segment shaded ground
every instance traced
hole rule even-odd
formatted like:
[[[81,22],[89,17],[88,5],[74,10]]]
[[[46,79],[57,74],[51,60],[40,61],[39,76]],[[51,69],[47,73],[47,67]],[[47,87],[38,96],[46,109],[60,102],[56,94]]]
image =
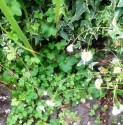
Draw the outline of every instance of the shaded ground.
[[[0,125],[5,125],[6,123],[6,119],[8,115],[10,112],[10,103],[11,101],[10,94],[9,90],[5,87],[4,86],[1,81],[0,84]]]
[[[70,108],[71,110],[72,111],[76,113],[80,118],[77,122],[75,121],[71,121],[71,123],[67,125],[123,125],[123,119],[121,114],[117,116],[113,116],[112,113],[111,114],[113,104],[112,93],[108,92],[107,93],[105,97],[98,100],[89,100],[83,101],[76,106],[68,105],[63,105],[63,107],[57,111],[56,110],[52,116],[53,117],[58,118],[59,111],[62,111],[62,108]],[[10,101],[11,103],[10,93],[8,89],[0,82],[0,125],[6,125],[6,119],[8,115],[10,112]],[[94,115],[92,111],[91,116],[90,114],[91,110],[92,110],[94,110]],[[122,103],[122,99],[120,99],[121,101]]]
[[[78,115],[80,119],[76,121],[75,121],[71,118],[70,117],[68,122],[68,120],[66,120],[66,125],[123,125],[123,118],[122,114],[116,115],[118,116],[113,116],[112,113],[113,101],[112,97],[112,93],[110,91],[108,92],[107,92],[106,96],[103,98],[96,100],[89,100],[83,101],[75,106],[71,106],[70,104],[68,105],[66,104],[62,106],[61,111],[65,111],[65,107],[67,109],[71,109],[71,111],[76,113],[77,117]],[[54,112],[54,113],[52,117],[57,118],[58,118],[59,115],[57,115],[61,112],[58,111]],[[123,101],[122,99],[119,99],[121,103]],[[68,118],[64,118],[66,119]]]
[[[103,99],[102,97],[99,101],[95,100],[88,100],[84,103],[81,103],[76,106],[71,108],[72,110],[73,111],[77,113],[77,115],[81,117],[81,122],[78,124],[76,123],[75,125],[123,125],[122,114],[120,114],[117,116],[113,116],[112,113],[112,109],[113,103],[112,94],[109,92],[107,92],[107,94]],[[95,115],[94,116],[90,116],[89,113],[93,108],[94,110],[94,105],[98,105],[98,107],[95,111]]]

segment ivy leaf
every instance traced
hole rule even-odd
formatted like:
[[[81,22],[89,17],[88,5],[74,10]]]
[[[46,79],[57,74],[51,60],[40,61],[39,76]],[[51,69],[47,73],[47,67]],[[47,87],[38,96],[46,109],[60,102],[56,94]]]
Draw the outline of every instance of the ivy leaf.
[[[98,90],[93,86],[92,86],[88,88],[88,92],[91,93],[94,98],[99,98],[100,96],[100,91]]]
[[[13,14],[14,15],[21,16],[22,14],[20,7],[20,4],[15,0],[13,0],[11,3],[11,7],[10,8]]]
[[[11,60],[15,59],[15,52],[9,52],[7,55],[7,59],[11,61]]]
[[[34,67],[33,70],[30,71],[31,75],[32,76],[36,76],[38,73],[38,67]]]
[[[67,72],[71,70],[72,68],[72,67],[69,62],[63,62],[59,64],[59,65],[62,71],[63,70],[65,72]]]
[[[62,55],[59,55],[57,58],[57,63],[59,63],[64,62],[62,61],[66,58],[65,57],[62,53]]]
[[[14,106],[18,106],[19,102],[15,97],[13,100],[12,98],[12,102],[11,105]]]
[[[35,56],[36,57],[32,57],[31,60],[32,63],[36,63],[39,64],[40,62],[39,58]]]
[[[48,57],[51,61],[52,60],[55,58],[55,53],[48,53],[47,55],[47,59]]]
[[[73,57],[67,57],[66,59],[62,60],[62,61],[59,65],[61,70],[64,70],[62,71],[67,72],[71,70],[73,65],[77,62],[77,59]]]
[[[95,114],[95,110],[91,109],[91,111],[89,113],[90,116],[94,116]]]
[[[56,45],[57,49],[59,50],[63,50],[67,44],[68,43],[64,40],[61,40],[61,42],[58,42]]]

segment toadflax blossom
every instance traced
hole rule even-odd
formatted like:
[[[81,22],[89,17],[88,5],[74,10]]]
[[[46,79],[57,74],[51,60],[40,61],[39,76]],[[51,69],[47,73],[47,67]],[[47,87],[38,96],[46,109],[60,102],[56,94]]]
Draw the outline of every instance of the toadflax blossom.
[[[54,107],[55,105],[55,103],[51,100],[47,100],[46,103],[48,106]]]
[[[92,59],[93,56],[91,51],[86,51],[84,50],[81,55],[81,58],[84,64]]]
[[[70,44],[67,48],[68,53],[69,52],[73,52],[73,44]]]
[[[41,111],[45,112],[44,106],[38,106],[38,107]]]
[[[114,72],[113,73],[117,74],[121,73],[122,68],[118,67],[114,67]]]
[[[99,79],[96,79],[95,83],[95,87],[98,89],[101,89],[101,84],[103,83],[102,78],[97,78]]]

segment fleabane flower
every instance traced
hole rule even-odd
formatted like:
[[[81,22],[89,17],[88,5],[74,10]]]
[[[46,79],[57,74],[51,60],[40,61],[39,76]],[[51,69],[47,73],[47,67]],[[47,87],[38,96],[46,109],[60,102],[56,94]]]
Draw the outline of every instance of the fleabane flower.
[[[70,44],[67,48],[66,50],[69,52],[73,52],[73,44]]]
[[[122,68],[118,67],[114,67],[114,72],[113,73],[117,74],[121,73]]]
[[[44,106],[38,106],[39,110],[43,111],[44,113],[45,111],[45,110]]]
[[[112,112],[113,116],[114,114],[115,116],[120,114],[121,112],[120,107],[119,109],[115,106],[114,105]]]
[[[113,108],[112,113],[114,115],[119,115],[122,111],[123,113],[123,105],[121,104],[120,104],[118,109],[115,105]]]
[[[84,63],[85,65],[85,63],[90,61],[93,57],[92,52],[90,51],[86,51],[84,50],[81,55],[81,58]]]
[[[96,79],[95,83],[95,87],[98,89],[101,89],[101,84],[103,83],[102,78],[97,78],[99,79]]]
[[[48,106],[53,107],[55,106],[55,103],[51,100],[47,100],[46,103]]]

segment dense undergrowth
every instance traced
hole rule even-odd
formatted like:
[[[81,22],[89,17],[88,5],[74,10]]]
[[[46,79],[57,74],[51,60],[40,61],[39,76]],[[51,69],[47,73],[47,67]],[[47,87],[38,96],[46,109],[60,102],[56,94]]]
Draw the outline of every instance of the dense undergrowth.
[[[50,1],[38,0],[5,0],[8,8],[6,11],[10,11],[10,15],[15,18],[9,18],[0,5],[1,10],[0,15],[0,25],[1,29],[0,42],[0,57],[0,80],[10,89],[12,98],[12,108],[7,120],[7,125],[33,125],[31,124],[40,125],[55,125],[66,124],[64,117],[66,117],[64,113],[59,115],[57,119],[51,117],[52,112],[56,109],[60,109],[65,104],[71,102],[75,104],[83,99],[95,98],[98,99],[105,96],[107,89],[113,93],[114,105],[113,112],[116,116],[115,109],[122,113],[122,106],[118,100],[118,96],[122,96],[123,73],[122,72],[122,58],[123,54],[122,43],[123,34],[122,29],[122,23],[123,5],[121,0],[81,0],[54,0]],[[18,26],[12,23],[14,22],[18,23]],[[17,29],[19,25],[20,29]]]

